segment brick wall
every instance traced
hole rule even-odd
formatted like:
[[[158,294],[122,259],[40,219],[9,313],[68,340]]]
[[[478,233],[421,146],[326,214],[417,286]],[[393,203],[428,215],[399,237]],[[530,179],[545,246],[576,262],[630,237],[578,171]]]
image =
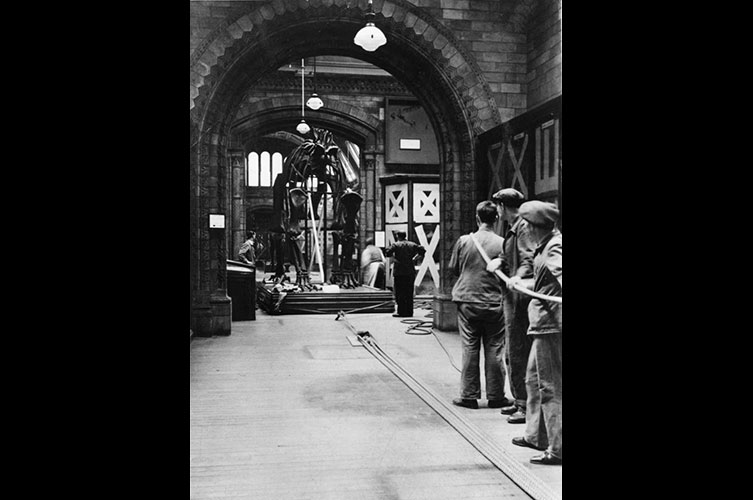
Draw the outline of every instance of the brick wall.
[[[268,2],[261,0],[237,1],[205,0],[201,1],[190,0],[190,51],[192,55],[198,46],[216,29],[221,25],[228,25],[235,21],[237,17],[255,8],[254,6],[263,4]]]
[[[528,86],[528,107],[533,108],[562,93],[562,85],[561,14],[561,0],[543,0],[535,11],[529,23],[528,52],[528,72],[527,76]]]
[[[523,113],[529,105],[527,99],[530,93],[527,83],[531,76],[527,63],[530,59],[530,46],[525,33],[517,24],[508,22],[516,6],[516,2],[495,0],[411,0],[404,3],[421,8],[430,14],[439,22],[451,30],[461,43],[463,49],[473,56],[489,86],[503,122]],[[262,0],[236,1],[219,1],[191,1],[191,54],[202,46],[214,31],[233,23],[239,16],[269,2]],[[531,0],[521,0],[517,3],[527,3]]]
[[[513,2],[502,2],[498,0],[417,0],[416,5],[423,7],[440,22],[452,31],[474,57],[488,83],[500,113],[502,123],[524,112],[526,108],[526,66],[528,47],[525,33],[517,32],[505,20],[512,14]]]

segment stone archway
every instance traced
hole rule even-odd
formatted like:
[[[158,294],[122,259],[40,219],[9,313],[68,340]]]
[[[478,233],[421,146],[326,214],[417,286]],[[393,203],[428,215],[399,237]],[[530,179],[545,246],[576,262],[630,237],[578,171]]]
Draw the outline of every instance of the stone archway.
[[[197,181],[193,192],[197,199],[192,205],[198,267],[192,269],[195,311],[211,310],[211,320],[196,327],[197,334],[227,334],[230,328],[229,309],[226,305],[225,238],[204,227],[210,213],[223,213],[226,190],[227,151],[234,114],[246,89],[265,74],[294,59],[322,54],[339,55],[361,59],[388,71],[416,96],[427,111],[437,136],[440,153],[440,173],[443,240],[440,249],[440,259],[445,262],[458,235],[471,229],[476,198],[475,141],[479,134],[502,123],[488,84],[473,58],[445,27],[426,13],[401,0],[374,1],[375,22],[386,33],[388,44],[369,54],[353,44],[352,37],[363,26],[366,1],[336,0],[274,0],[219,28],[193,55],[191,61],[191,119],[198,127],[198,144],[192,148],[192,168]],[[451,281],[447,266],[442,266],[443,287]]]
[[[306,119],[310,126],[329,130],[338,138],[345,139],[361,147],[359,174],[361,182],[364,209],[360,216],[359,247],[363,247],[368,236],[372,237],[379,223],[375,208],[381,203],[381,191],[377,178],[378,164],[375,153],[383,144],[382,134],[383,126],[379,119],[350,104],[331,100],[327,106],[315,111],[307,110]],[[300,101],[298,97],[287,96],[263,99],[241,109],[236,115],[231,128],[233,142],[246,146],[254,137],[267,136],[273,131],[277,134],[288,134],[278,130],[293,130],[301,118],[300,111]],[[291,134],[301,142],[303,138],[296,134]]]

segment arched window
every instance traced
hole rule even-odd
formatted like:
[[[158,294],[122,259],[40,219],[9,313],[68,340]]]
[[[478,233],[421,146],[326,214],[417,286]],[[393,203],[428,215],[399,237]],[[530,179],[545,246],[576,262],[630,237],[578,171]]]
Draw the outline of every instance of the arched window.
[[[273,184],[278,174],[282,173],[284,159],[280,152],[271,153],[266,150],[260,153],[254,152],[249,153],[248,160],[247,185],[250,187],[271,187]]]
[[[278,174],[282,173],[283,165],[283,161],[282,154],[276,151],[272,156],[272,183],[273,185]]]
[[[259,186],[271,186],[271,171],[270,152],[265,151],[260,154],[259,179]]]
[[[255,152],[250,152],[248,159],[248,173],[247,177],[248,181],[248,186],[257,187],[259,186],[259,155]]]

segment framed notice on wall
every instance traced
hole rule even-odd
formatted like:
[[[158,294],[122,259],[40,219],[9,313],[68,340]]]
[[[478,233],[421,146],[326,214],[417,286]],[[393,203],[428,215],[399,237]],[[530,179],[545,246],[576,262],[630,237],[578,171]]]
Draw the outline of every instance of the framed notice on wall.
[[[389,98],[386,100],[385,127],[386,134],[385,141],[385,162],[390,163],[421,164],[439,164],[439,157],[435,134],[426,112],[416,99]]]

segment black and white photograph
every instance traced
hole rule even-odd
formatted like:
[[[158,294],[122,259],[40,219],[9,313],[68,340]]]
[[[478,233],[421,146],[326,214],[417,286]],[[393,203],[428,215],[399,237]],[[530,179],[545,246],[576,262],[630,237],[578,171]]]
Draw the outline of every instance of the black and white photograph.
[[[190,310],[190,499],[358,500],[559,499],[563,497],[562,390],[564,184],[573,200],[563,159],[562,0],[190,0],[190,171],[188,202]],[[569,226],[589,223],[568,214]],[[578,432],[571,441],[582,444],[586,433]],[[592,402],[579,398],[580,410]]]

